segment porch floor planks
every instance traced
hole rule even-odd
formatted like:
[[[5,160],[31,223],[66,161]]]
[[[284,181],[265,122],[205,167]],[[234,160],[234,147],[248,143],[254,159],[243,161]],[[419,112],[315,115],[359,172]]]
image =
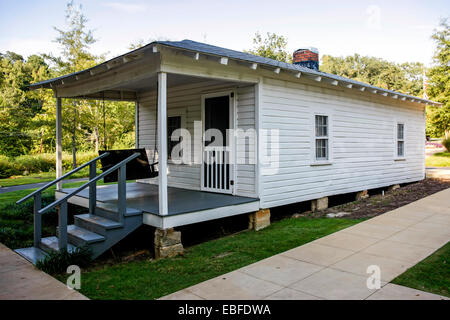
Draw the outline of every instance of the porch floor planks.
[[[173,187],[168,187],[168,215],[175,215],[236,205],[260,201],[256,198],[245,197],[223,194],[177,188]],[[134,182],[132,183],[127,183],[127,207],[137,209],[147,213],[159,215],[158,194],[158,185],[144,183]],[[97,201],[108,203],[117,203],[117,185],[104,185],[97,187]],[[87,188],[77,195],[87,199],[90,193]],[[76,189],[74,187],[60,190],[64,193],[68,193]]]

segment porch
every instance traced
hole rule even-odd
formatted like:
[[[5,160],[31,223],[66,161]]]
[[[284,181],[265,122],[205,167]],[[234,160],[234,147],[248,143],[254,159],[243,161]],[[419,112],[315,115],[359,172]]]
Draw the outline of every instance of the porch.
[[[167,187],[167,195],[168,211],[166,215],[160,214],[159,207],[159,200],[158,185],[136,182],[126,183],[126,206],[128,210],[136,210],[143,213],[143,223],[160,228],[168,228],[226,217],[246,213],[253,212],[259,210],[259,199],[255,198],[194,190],[172,187]],[[118,206],[118,184],[97,186],[97,207],[101,208],[114,207]],[[84,207],[89,208],[89,189],[84,189],[67,202]],[[75,188],[64,188],[56,192],[56,198],[59,199],[77,189]]]

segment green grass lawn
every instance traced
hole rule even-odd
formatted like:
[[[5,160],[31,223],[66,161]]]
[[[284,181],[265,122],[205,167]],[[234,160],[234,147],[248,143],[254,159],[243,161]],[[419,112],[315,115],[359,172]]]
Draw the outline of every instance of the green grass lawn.
[[[426,167],[450,167],[450,152],[440,152],[426,158]]]
[[[303,218],[296,219],[290,218],[275,222],[267,228],[258,232],[248,231],[206,242],[187,248],[183,256],[158,260],[143,260],[98,266],[82,273],[81,284],[81,293],[92,299],[155,299],[231,271],[306,243],[355,224],[361,221],[353,219]],[[67,275],[61,275],[57,278],[65,283]]]
[[[49,182],[55,179],[55,172],[42,172],[44,173],[32,174],[24,176],[15,176],[8,178],[0,179],[0,187],[8,187],[18,185],[29,184],[43,182]],[[81,178],[88,177],[89,173],[89,168],[87,167],[75,173],[68,178],[70,179]],[[103,171],[97,169],[97,174],[99,174]]]
[[[392,282],[396,284],[449,297],[450,297],[450,241],[447,244],[425,259],[396,278]]]

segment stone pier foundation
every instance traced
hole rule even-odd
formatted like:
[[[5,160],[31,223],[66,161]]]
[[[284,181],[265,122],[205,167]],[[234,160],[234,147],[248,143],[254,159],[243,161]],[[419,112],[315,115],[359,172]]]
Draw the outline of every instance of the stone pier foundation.
[[[355,198],[355,200],[360,200],[365,199],[369,197],[368,190],[362,190],[364,191],[357,192]]]
[[[181,242],[181,232],[176,231],[172,228],[166,229],[161,229],[157,228],[155,232],[154,239],[155,258],[157,259],[176,256],[183,253],[183,246]]]
[[[257,231],[262,229],[265,228],[270,225],[270,210],[268,209],[260,209],[259,211],[249,214],[249,229],[251,229]]]
[[[316,199],[311,201],[311,212],[320,211],[328,208],[328,197],[324,197],[322,198]]]

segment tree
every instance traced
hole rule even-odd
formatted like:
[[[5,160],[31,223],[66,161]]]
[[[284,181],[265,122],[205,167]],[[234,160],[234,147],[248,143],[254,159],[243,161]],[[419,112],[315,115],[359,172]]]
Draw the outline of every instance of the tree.
[[[292,57],[290,53],[288,53],[286,49],[287,45],[287,39],[283,36],[278,36],[277,34],[268,32],[264,40],[258,31],[253,40],[254,48],[245,52],[264,57],[284,62],[292,63]]]
[[[447,18],[440,21],[440,28],[435,30],[432,38],[436,44],[436,48],[433,60],[433,66],[428,73],[428,82],[427,93],[430,99],[442,103],[442,107],[435,108],[437,107],[430,108],[427,114],[436,134],[440,136],[444,135],[447,139],[450,134],[450,26]]]
[[[33,121],[35,117],[44,112],[43,103],[47,96],[42,90],[34,91],[28,91],[27,87],[30,83],[43,80],[49,76],[49,67],[45,62],[43,56],[32,55],[26,61],[21,55],[7,51],[6,54],[0,54],[0,153],[9,156],[16,156],[30,152],[33,148],[34,142],[39,139],[36,131],[38,129]]]
[[[55,41],[61,45],[62,49],[62,57],[51,57],[57,66],[58,73],[62,75],[79,71],[92,67],[104,60],[104,56],[95,56],[89,52],[89,46],[96,42],[93,36],[93,31],[88,29],[86,25],[88,19],[82,14],[82,5],[76,6],[73,0],[67,4],[66,13],[67,29],[63,30],[56,27],[53,28],[59,33]],[[99,139],[99,124],[98,113],[99,103],[95,101],[72,101],[72,108],[65,108],[64,116],[72,119],[72,124],[65,123],[65,131],[71,133],[71,137],[73,161],[73,168],[77,167],[76,154],[76,134],[79,120],[87,110],[88,114],[95,113],[93,131],[96,143],[96,151],[98,151]],[[94,113],[91,109],[95,109]]]
[[[362,56],[357,53],[352,56],[342,57],[335,57],[327,55],[322,56],[321,71],[345,77],[370,84],[381,88],[393,90],[420,97],[423,93],[423,79],[424,65],[418,62],[398,64],[374,57]]]

